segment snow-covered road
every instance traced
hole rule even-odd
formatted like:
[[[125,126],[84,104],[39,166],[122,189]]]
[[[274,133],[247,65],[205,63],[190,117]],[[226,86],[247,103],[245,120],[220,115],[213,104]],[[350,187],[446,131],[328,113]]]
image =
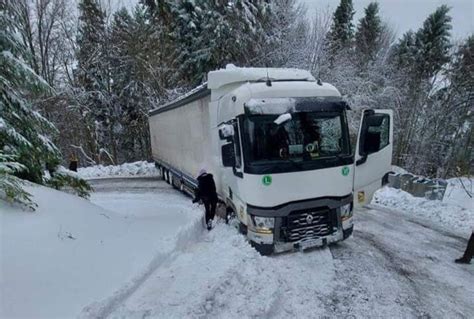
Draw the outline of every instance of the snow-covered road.
[[[252,249],[235,229],[222,223],[208,234],[194,218],[180,219],[179,215],[164,214],[170,235],[186,222],[194,221],[188,229],[190,236],[182,237],[177,249],[154,267],[131,289],[128,283],[116,295],[120,298],[108,298],[83,313],[83,317],[140,318],[309,318],[334,317],[379,318],[383,317],[468,318],[474,314],[474,267],[470,265],[457,265],[452,261],[464,251],[467,240],[444,230],[437,230],[425,221],[413,218],[408,220],[405,214],[378,207],[357,211],[354,236],[346,241],[330,248],[284,254],[270,257],[262,257]],[[173,200],[183,196],[160,181],[134,178],[93,181],[96,192],[92,198],[94,203],[126,215],[134,214],[146,219],[148,215],[160,210],[160,205],[173,205]]]

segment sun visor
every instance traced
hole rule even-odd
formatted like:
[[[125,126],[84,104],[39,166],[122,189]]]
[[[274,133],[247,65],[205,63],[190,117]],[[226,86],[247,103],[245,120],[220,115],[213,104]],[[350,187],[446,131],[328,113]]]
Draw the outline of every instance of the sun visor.
[[[276,115],[285,113],[306,112],[313,112],[317,111],[322,112],[338,112],[349,109],[348,104],[339,97],[297,97],[293,98],[266,98],[252,99],[244,104],[244,109],[246,114],[251,114],[255,115],[260,114],[274,114]]]

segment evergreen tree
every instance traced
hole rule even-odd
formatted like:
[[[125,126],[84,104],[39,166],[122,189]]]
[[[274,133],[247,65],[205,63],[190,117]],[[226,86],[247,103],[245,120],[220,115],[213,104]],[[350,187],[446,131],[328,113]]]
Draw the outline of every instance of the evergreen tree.
[[[379,7],[377,2],[371,2],[365,10],[365,16],[359,20],[359,23],[355,37],[356,41],[356,51],[362,61],[365,62],[372,60],[374,60],[380,46],[382,29],[382,24],[381,20],[379,16]]]
[[[149,39],[147,33],[151,30],[146,23],[145,12],[141,6],[137,6],[132,17],[125,8],[115,13],[111,27],[111,38],[113,45],[111,57],[111,71],[113,80],[112,91],[116,99],[117,106],[120,110],[120,115],[117,120],[120,126],[118,133],[119,147],[119,160],[134,161],[149,157],[149,141],[147,112],[152,101],[150,100],[152,79],[149,74],[148,66],[151,62],[150,59],[155,53],[145,44]]]
[[[352,22],[353,17],[354,13],[352,0],[341,0],[339,5],[336,9],[333,16],[333,20],[330,32],[329,31],[327,42],[328,40],[328,49],[331,55],[335,55],[342,49],[350,47],[352,44],[354,33],[354,26]]]
[[[228,63],[243,64],[248,64],[261,54],[261,49],[265,42],[270,40],[268,36],[270,6],[267,2],[262,0],[250,2],[243,0],[237,0],[230,3],[226,1],[186,0],[173,1],[169,0],[146,2],[150,10],[154,10],[155,22],[161,24],[164,30],[164,47],[171,47],[169,54],[172,65],[179,71],[174,74],[175,83],[187,86],[194,86],[202,81],[207,72],[224,66]]]
[[[438,161],[438,167],[442,169],[442,177],[459,175],[464,176],[469,176],[473,174],[474,166],[474,114],[472,110],[474,103],[474,35],[470,35],[459,47],[454,56],[453,62],[448,70],[449,81],[449,86],[439,103],[442,109],[441,117],[444,121],[443,125],[446,129],[440,130],[444,133],[442,137],[444,149],[437,155]]]
[[[404,34],[395,47],[392,55],[392,59],[395,65],[400,69],[407,69],[414,78],[423,79],[427,79],[435,75],[449,59],[450,40],[451,18],[448,14],[449,9],[446,5],[441,6],[424,21],[423,27],[416,32],[410,31]]]
[[[45,167],[54,175],[61,160],[61,153],[52,141],[52,137],[57,131],[53,124],[36,111],[30,101],[31,96],[48,90],[49,87],[44,80],[25,64],[26,56],[26,49],[19,36],[18,21],[18,8],[13,1],[0,2],[0,24],[2,28],[0,32],[0,64],[2,72],[0,80],[0,194],[10,200],[18,200],[34,209],[34,205],[31,200],[29,194],[21,189],[21,181],[17,177],[41,184],[50,182],[44,177]],[[77,181],[82,186],[87,189],[87,185]],[[58,172],[57,177],[62,174]]]
[[[101,9],[99,3],[95,0],[81,0],[79,4],[79,11],[80,11],[77,43],[78,47],[77,58],[77,62],[78,66],[76,72],[77,81],[85,90],[90,91],[99,90],[103,89],[104,83],[104,73],[102,69],[104,40],[105,40],[105,14]]]
[[[79,4],[80,15],[77,42],[77,67],[75,71],[75,76],[80,93],[78,96],[80,112],[84,119],[88,137],[86,143],[87,149],[96,162],[100,162],[103,154],[113,163],[116,158],[116,144],[113,137],[116,121],[113,121],[114,109],[114,101],[111,95],[111,77],[109,61],[110,45],[105,23],[105,14],[102,10],[97,0],[81,0]]]
[[[438,103],[443,99],[443,94],[437,87],[439,80],[446,77],[445,73],[450,59],[450,23],[451,19],[448,15],[449,7],[442,5],[436,11],[428,16],[423,25],[415,34],[411,31],[406,33],[394,48],[391,60],[397,69],[400,80],[399,88],[403,97],[403,106],[399,111],[400,134],[397,145],[396,156],[399,165],[403,165],[422,174],[427,174],[432,176],[438,173],[432,169],[421,172],[419,168],[435,167],[434,156],[421,153],[433,139],[438,141],[437,147],[441,146],[441,135],[436,132],[429,140],[423,141],[440,117],[445,116],[447,110],[442,110],[442,103]]]
[[[451,46],[450,43],[451,18],[448,14],[450,9],[446,5],[442,5],[424,21],[423,27],[416,33],[418,50],[417,59],[417,64],[419,68],[419,72],[422,77],[430,77],[440,70],[443,65],[449,61],[449,50]]]
[[[396,45],[392,51],[391,58],[391,62],[400,70],[414,66],[418,52],[417,44],[416,35],[411,29],[403,35]]]

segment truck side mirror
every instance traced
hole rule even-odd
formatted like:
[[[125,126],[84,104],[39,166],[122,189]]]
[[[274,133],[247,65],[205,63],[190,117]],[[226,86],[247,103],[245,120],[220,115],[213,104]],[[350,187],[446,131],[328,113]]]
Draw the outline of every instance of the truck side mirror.
[[[222,155],[222,163],[224,167],[234,167],[235,163],[235,154],[234,147],[233,143],[229,143],[224,145],[223,145],[221,149]]]
[[[234,128],[232,124],[222,124],[218,127],[219,135],[219,136],[221,140],[228,140],[234,136]]]

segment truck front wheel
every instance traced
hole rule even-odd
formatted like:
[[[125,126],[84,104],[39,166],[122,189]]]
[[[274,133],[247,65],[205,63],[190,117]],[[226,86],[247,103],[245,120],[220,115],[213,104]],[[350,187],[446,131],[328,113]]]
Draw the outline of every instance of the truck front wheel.
[[[226,213],[225,218],[226,224],[229,224],[230,220],[236,218],[236,216],[235,212],[231,207],[227,207],[226,209]]]
[[[262,256],[268,256],[273,254],[274,252],[274,245],[272,244],[261,244],[250,241],[251,246],[255,248]]]

